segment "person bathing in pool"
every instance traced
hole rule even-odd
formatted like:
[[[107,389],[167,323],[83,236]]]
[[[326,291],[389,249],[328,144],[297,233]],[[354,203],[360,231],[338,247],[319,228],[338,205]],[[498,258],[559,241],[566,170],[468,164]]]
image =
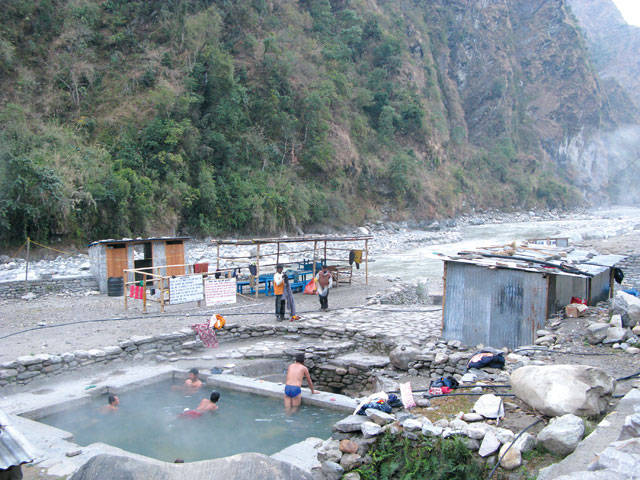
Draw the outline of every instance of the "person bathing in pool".
[[[298,353],[295,358],[295,362],[288,366],[284,395],[285,412],[292,413],[296,411],[300,405],[302,400],[301,389],[303,379],[306,378],[308,384],[312,394],[320,393],[314,390],[313,384],[308,370],[303,363],[305,358],[303,353]]]
[[[107,401],[108,399],[108,404],[102,407],[100,411],[100,413],[104,414],[117,412],[120,402],[119,397],[116,395],[109,395]]]
[[[196,409],[196,411],[203,413],[204,412],[214,412],[218,409],[217,402],[220,397],[220,393],[216,391],[212,391],[210,395],[209,399],[203,398],[200,403]]]

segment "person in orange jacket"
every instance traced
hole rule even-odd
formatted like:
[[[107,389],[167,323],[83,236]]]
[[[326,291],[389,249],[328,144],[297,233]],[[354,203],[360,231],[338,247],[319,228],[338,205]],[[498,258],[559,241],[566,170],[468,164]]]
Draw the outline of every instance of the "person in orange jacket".
[[[273,283],[275,299],[275,313],[277,321],[283,321],[285,313],[285,302],[282,298],[284,291],[284,281],[283,266],[279,264],[276,267],[276,273],[274,274]]]

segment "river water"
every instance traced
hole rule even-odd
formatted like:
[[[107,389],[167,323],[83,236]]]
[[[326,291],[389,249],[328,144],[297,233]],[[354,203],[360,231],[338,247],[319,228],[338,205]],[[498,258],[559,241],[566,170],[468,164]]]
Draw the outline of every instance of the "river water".
[[[419,280],[426,281],[431,285],[442,285],[443,261],[431,257],[433,253],[454,254],[462,250],[491,245],[501,245],[533,238],[568,237],[570,244],[584,240],[608,238],[625,234],[640,229],[640,208],[626,207],[611,207],[613,208],[594,211],[584,218],[543,221],[537,220],[525,222],[460,226],[461,241],[453,243],[419,246],[414,243],[405,250],[397,253],[377,254],[374,262],[370,263],[369,270],[372,275],[397,276],[403,281],[412,281]]]

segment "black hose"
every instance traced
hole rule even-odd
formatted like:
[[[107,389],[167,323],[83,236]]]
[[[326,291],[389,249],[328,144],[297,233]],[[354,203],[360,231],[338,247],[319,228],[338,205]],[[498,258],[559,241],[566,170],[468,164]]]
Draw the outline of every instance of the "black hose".
[[[500,464],[500,463],[504,457],[510,449],[515,443],[521,435],[525,433],[526,431],[534,426],[539,423],[543,421],[543,419],[537,419],[536,421],[528,426],[520,432],[518,434],[514,439],[514,441],[510,443],[509,447],[505,450],[504,454],[497,460],[496,464],[488,476],[486,480],[490,480]]]
[[[423,398],[429,399],[433,398],[437,398],[449,396],[480,396],[485,394],[483,393],[446,393],[448,394],[434,395],[423,395]],[[506,397],[515,397],[516,395],[515,394],[503,393],[494,393],[493,395],[497,396]]]
[[[617,378],[616,381],[622,381],[630,379],[635,377],[640,376],[640,371],[639,371],[635,373],[624,377]]]

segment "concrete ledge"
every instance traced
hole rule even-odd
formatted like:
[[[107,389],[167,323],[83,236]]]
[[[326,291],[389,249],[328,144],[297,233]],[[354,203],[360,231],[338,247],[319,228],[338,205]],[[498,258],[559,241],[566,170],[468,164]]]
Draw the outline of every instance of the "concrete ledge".
[[[254,393],[259,392],[260,395],[276,398],[283,398],[284,385],[280,383],[276,383],[228,374],[221,374],[208,376],[207,384],[211,386],[219,386],[250,393]],[[351,412],[357,407],[357,402],[353,399],[343,395],[324,392],[317,394],[311,394],[309,389],[303,388],[302,392],[303,402],[319,407]]]

